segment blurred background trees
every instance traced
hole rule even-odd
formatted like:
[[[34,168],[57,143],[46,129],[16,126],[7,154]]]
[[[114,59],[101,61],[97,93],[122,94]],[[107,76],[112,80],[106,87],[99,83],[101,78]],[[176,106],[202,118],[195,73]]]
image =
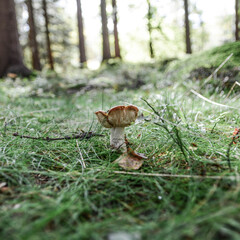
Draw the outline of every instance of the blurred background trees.
[[[84,66],[87,61],[85,47],[85,41],[83,25],[83,18],[82,13],[81,0],[76,0],[77,2],[77,14],[78,26],[79,44],[80,63],[80,67],[84,67]]]
[[[187,54],[191,54],[192,52],[191,42],[190,35],[190,31],[189,14],[189,7],[188,0],[184,0],[184,18],[185,32],[185,36],[186,48],[186,52]]]
[[[45,30],[47,50],[48,62],[49,65],[51,70],[54,70],[54,64],[52,52],[50,36],[49,25],[49,17],[48,13],[47,4],[46,0],[42,0],[42,6],[43,12],[45,23]]]
[[[36,70],[41,70],[41,65],[40,61],[38,45],[36,32],[37,32],[35,24],[34,9],[33,10],[32,0],[26,0],[26,3],[28,11],[28,15],[29,33],[29,46],[31,51],[32,57],[32,68]]]
[[[238,41],[239,39],[239,0],[235,0],[235,40]]]
[[[118,31],[118,27],[117,10],[117,0],[112,0],[112,7],[113,11],[112,9],[113,14],[112,12],[113,21],[113,25],[114,31],[113,29],[114,35],[114,40],[115,54],[115,58],[119,58],[121,59],[120,47],[119,40]]]
[[[148,9],[147,14],[147,25],[149,36],[149,49],[150,57],[153,58],[155,57],[153,46],[153,42],[152,35],[153,27],[152,22],[154,15],[154,10],[155,10],[157,9],[153,9],[152,5],[151,4],[150,0],[147,0]]]
[[[109,38],[108,21],[106,9],[106,0],[101,0],[100,9],[101,9],[101,13],[102,29],[102,61],[105,61],[110,59],[111,58],[110,47]]]
[[[108,61],[113,58],[118,58],[127,61],[137,62],[182,57],[186,53],[196,52],[231,41],[239,40],[239,0],[231,0],[226,3],[221,3],[214,0],[213,2],[190,0],[171,0],[161,1],[145,0],[135,1],[97,0],[90,2],[86,0],[67,1],[63,0],[1,0],[1,10],[0,23],[1,38],[0,43],[1,61],[0,72],[1,76],[9,72],[9,66],[21,66],[26,71],[23,75],[29,74],[23,63],[24,58],[27,67],[35,70],[48,69],[59,71],[63,71],[68,68],[83,67],[97,68],[102,61]],[[209,8],[215,4],[214,13],[210,13]],[[14,8],[18,11],[16,16]]]
[[[14,0],[2,0],[0,3],[0,60],[0,78],[5,74],[9,73],[18,74],[23,76],[27,76],[31,73],[25,66],[23,62],[23,57],[19,41],[18,31],[17,27],[17,23]]]

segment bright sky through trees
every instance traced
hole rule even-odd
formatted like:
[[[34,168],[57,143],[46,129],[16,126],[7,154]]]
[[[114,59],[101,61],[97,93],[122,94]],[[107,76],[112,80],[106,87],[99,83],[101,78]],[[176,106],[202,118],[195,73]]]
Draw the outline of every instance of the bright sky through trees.
[[[117,0],[118,9],[120,45],[124,45],[123,54],[125,59],[131,61],[142,61],[148,59],[147,43],[148,39],[145,15],[147,11],[147,7],[146,0]],[[231,21],[233,26],[234,6],[234,0],[191,0],[190,17],[194,28],[199,28],[200,21],[204,22],[204,28],[208,35],[208,39],[204,45],[204,49],[219,45],[227,41],[231,41],[233,36],[233,27],[231,30]],[[87,48],[88,55],[90,60],[99,62],[101,59],[101,49],[98,47],[93,49],[91,46],[101,46],[101,28],[99,0],[82,0],[82,5],[86,39],[88,47]],[[158,8],[159,18],[164,18],[164,25],[171,24],[175,18],[178,24],[183,26],[183,1],[179,0],[155,0],[151,3]],[[76,22],[76,0],[61,0],[60,3],[66,10],[67,14]],[[165,27],[165,33],[171,40],[180,42],[182,40],[177,39],[172,32]],[[110,32],[112,31],[113,27],[111,16],[111,4],[109,4],[108,9],[109,19],[108,24]],[[193,6],[196,6],[197,11],[201,12],[201,19],[198,14],[192,12]],[[232,15],[232,19],[225,23],[221,22],[230,15]],[[223,24],[225,24],[225,28],[229,29],[229,32],[223,31]],[[174,49],[170,50],[174,52]]]

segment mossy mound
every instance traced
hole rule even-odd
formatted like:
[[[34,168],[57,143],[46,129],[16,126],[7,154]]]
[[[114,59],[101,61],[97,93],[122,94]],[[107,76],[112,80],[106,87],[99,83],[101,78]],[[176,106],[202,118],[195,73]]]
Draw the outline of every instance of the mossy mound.
[[[166,72],[166,76],[173,81],[183,81],[185,82],[190,80],[203,82],[206,79],[232,54],[233,54],[230,58],[217,72],[208,83],[209,87],[214,89],[218,88],[218,91],[227,90],[231,87],[234,82],[240,80],[240,42],[235,42],[231,43],[228,43],[218,47],[199,53],[193,54],[184,59],[176,61],[170,64]]]
[[[217,47],[207,52],[206,53],[211,61],[213,67],[218,67],[230,54],[234,54],[233,55],[230,60],[226,63],[225,68],[228,67],[232,68],[233,67],[240,66],[240,42],[234,42],[232,43],[228,43],[223,45],[219,47]]]
[[[230,69],[235,67],[239,67],[240,65],[240,42],[234,42],[232,43],[228,43],[223,45],[204,52],[200,53],[193,54],[185,59],[180,60],[176,61],[169,65],[168,72],[178,70],[179,72],[186,73],[190,73],[192,70],[200,68],[210,68],[215,69],[220,66],[220,64],[224,62],[225,59],[233,53],[232,57],[229,60],[223,67],[224,68]]]

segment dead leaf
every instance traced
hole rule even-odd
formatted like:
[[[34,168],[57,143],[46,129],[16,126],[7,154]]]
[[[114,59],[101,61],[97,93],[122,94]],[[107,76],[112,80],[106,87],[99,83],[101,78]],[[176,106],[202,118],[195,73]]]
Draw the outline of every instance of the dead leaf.
[[[3,193],[10,193],[11,192],[11,188],[7,187],[7,183],[5,182],[1,182],[0,185],[0,192]]]
[[[126,170],[135,170],[139,169],[142,165],[144,161],[143,159],[148,159],[142,154],[141,154],[134,152],[134,150],[128,147],[127,152],[123,153],[119,158],[114,161],[114,163],[118,163],[119,166]]]
[[[198,147],[196,143],[191,143],[192,148],[193,147],[197,147],[196,148]]]
[[[17,75],[14,73],[9,73],[8,72],[7,77],[14,79],[17,78]]]
[[[3,187],[7,186],[7,183],[5,182],[1,182],[0,185],[0,189]]]
[[[234,132],[233,132],[233,144],[237,144],[237,141],[235,141],[234,140],[237,140],[239,137],[240,132],[240,128],[235,128]]]

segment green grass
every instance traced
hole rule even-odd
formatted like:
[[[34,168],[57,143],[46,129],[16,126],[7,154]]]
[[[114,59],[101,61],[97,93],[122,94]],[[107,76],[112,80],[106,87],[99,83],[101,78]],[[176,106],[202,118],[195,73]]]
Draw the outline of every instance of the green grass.
[[[94,112],[100,109],[106,110],[118,104],[136,104],[144,114],[145,119],[126,129],[126,135],[133,148],[149,157],[137,173],[159,173],[183,175],[220,176],[238,176],[240,163],[239,143],[230,147],[231,171],[229,167],[227,154],[234,128],[240,126],[239,110],[219,107],[205,102],[194,95],[189,94],[190,84],[187,92],[184,88],[177,88],[177,83],[161,89],[146,88],[133,91],[93,90],[84,94],[64,95],[55,98],[49,97],[28,97],[24,91],[28,86],[17,87],[15,83],[2,83],[0,89],[0,183],[7,183],[0,190],[0,239],[113,239],[114,234],[128,234],[128,239],[177,239],[240,239],[240,184],[238,180],[234,181],[227,179],[216,180],[206,178],[200,179],[118,174],[120,167],[113,163],[121,155],[109,148],[109,131],[98,124]],[[81,130],[102,133],[105,137],[96,137],[86,140],[43,141],[20,138],[11,135],[16,132],[37,137],[55,137],[81,133]],[[240,102],[236,94],[227,99],[215,93],[210,99],[237,108]],[[16,89],[21,90],[18,95]],[[83,160],[86,165],[83,169]],[[146,99],[149,104],[141,99]]]

